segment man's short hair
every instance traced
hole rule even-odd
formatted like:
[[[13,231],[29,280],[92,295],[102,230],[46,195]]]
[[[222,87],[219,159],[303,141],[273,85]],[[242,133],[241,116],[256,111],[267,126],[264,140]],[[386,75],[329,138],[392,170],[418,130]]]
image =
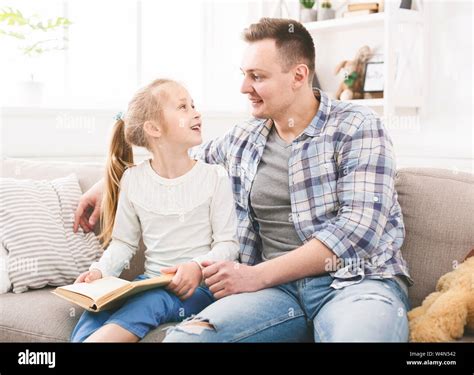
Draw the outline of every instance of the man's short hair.
[[[258,23],[252,24],[243,31],[243,39],[249,43],[267,39],[274,39],[279,52],[284,69],[288,70],[296,64],[303,63],[307,65],[309,70],[309,74],[308,78],[311,85],[314,76],[315,68],[315,49],[313,40],[309,32],[300,22],[291,19],[271,18],[261,18]]]

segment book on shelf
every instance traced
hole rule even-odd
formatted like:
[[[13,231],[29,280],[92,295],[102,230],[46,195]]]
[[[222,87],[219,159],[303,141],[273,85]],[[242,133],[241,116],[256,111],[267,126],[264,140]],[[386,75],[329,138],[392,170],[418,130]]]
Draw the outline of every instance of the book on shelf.
[[[367,3],[356,3],[348,4],[347,8],[349,12],[350,11],[369,10],[377,11],[376,12],[379,10],[379,4],[376,2],[371,2]]]
[[[354,17],[366,15],[373,14],[377,13],[377,11],[367,10],[360,10],[356,11],[347,11],[343,13],[343,18]]]
[[[98,312],[119,306],[126,299],[138,293],[154,288],[166,286],[173,278],[174,274],[165,274],[143,280],[129,281],[111,276],[95,280],[89,283],[84,282],[58,287],[52,293],[58,296],[76,304],[92,312]]]

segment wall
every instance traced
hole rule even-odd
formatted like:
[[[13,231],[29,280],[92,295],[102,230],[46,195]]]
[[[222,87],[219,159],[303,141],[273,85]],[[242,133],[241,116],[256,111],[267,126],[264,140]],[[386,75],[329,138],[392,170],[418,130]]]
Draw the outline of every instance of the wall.
[[[473,39],[472,35],[473,4],[469,1],[425,1],[425,9],[427,13],[428,41],[428,49],[427,74],[429,78],[425,88],[427,93],[426,104],[421,113],[418,126],[412,131],[390,129],[399,157],[399,165],[414,165],[449,168],[474,172],[474,157],[473,106]]]
[[[96,110],[79,109],[27,108],[2,108],[0,112],[0,154],[5,157],[11,157],[50,160],[87,161],[104,162],[111,130],[115,121],[114,117],[117,111],[110,109]],[[248,115],[244,113],[233,113],[207,112],[202,114],[203,122],[202,133],[205,140],[214,138],[223,134],[234,125],[247,119]],[[135,153],[138,160],[149,155],[145,149],[136,148]]]

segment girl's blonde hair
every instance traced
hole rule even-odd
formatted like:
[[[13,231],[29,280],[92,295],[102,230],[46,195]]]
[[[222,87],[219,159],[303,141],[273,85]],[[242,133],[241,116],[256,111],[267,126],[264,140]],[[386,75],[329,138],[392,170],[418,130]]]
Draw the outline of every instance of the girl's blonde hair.
[[[105,179],[105,187],[102,200],[101,214],[100,218],[101,224],[101,232],[99,238],[102,240],[104,248],[110,243],[115,219],[120,188],[120,181],[126,169],[134,165],[132,145],[145,148],[150,149],[144,129],[144,123],[150,120],[159,121],[162,114],[162,110],[159,99],[158,90],[162,85],[169,83],[176,83],[175,81],[167,79],[157,79],[138,91],[129,103],[127,111],[124,117],[117,120],[113,128],[106,164]]]

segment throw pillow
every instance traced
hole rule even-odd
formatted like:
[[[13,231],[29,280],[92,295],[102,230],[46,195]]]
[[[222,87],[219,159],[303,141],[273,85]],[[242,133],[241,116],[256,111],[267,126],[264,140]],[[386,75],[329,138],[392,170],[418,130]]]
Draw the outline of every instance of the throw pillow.
[[[81,191],[76,175],[72,174],[66,177],[55,179],[51,181],[43,180],[23,180],[11,178],[0,178],[0,235],[1,243],[8,253],[8,273],[15,293],[25,292],[29,289],[38,289],[47,285],[56,286],[71,284],[79,274],[87,270],[92,262],[96,260],[101,254],[101,245],[93,233],[85,233],[80,229],[77,233],[73,233],[74,212],[81,195]]]

